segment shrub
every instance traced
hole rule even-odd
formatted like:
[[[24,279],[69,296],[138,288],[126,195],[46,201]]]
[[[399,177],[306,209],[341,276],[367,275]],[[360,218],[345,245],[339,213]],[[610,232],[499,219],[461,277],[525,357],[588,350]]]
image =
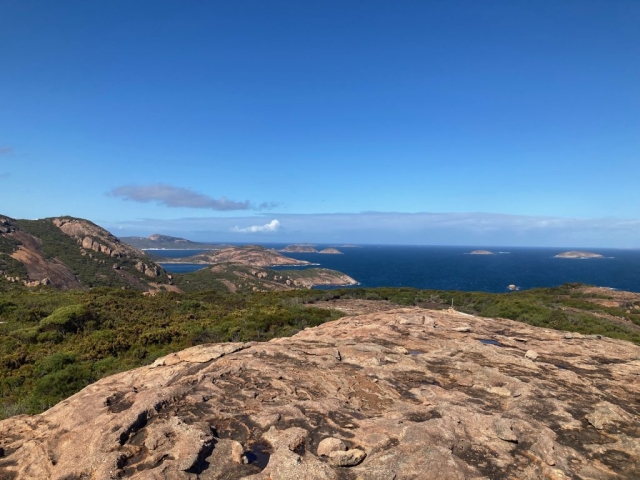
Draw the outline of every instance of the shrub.
[[[53,331],[57,331],[61,333],[76,333],[81,329],[84,324],[90,317],[87,307],[83,305],[68,305],[57,309],[50,315],[40,321],[39,326],[41,330]]]

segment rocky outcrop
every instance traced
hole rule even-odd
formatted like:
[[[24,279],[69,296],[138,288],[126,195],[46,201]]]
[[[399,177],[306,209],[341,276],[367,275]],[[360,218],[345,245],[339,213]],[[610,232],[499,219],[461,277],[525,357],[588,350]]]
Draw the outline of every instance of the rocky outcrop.
[[[490,251],[486,250],[475,250],[469,253],[472,255],[494,255],[494,253]]]
[[[161,274],[162,270],[156,264],[149,265],[141,261],[140,261],[135,264],[135,269],[144,274],[148,276],[153,278],[157,277]]]
[[[14,417],[0,422],[0,473],[9,479],[114,478],[161,479],[386,479],[608,479],[640,477],[640,347],[621,341],[537,328],[512,321],[480,318],[455,312],[409,308],[345,318],[266,343],[201,345],[158,359],[153,365],[104,378],[40,415]]]
[[[560,258],[581,259],[600,258],[604,258],[603,255],[591,252],[579,251],[568,251],[555,255],[554,258]]]
[[[10,233],[16,230],[16,226],[14,222],[10,219],[5,217],[0,217],[0,234],[6,233]]]
[[[88,250],[92,250],[113,257],[140,257],[145,256],[143,252],[121,241],[110,233],[102,228],[86,220],[65,217],[51,219],[53,224],[66,234],[76,239],[83,249]]]

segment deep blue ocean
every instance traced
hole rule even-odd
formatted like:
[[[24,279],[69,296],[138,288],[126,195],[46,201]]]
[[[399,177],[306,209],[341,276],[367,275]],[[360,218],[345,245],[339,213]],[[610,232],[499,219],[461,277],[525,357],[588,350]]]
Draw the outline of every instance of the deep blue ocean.
[[[338,270],[347,274],[359,281],[362,287],[413,287],[423,289],[505,292],[508,285],[513,284],[523,289],[557,286],[569,282],[580,282],[593,285],[640,292],[640,250],[604,249],[588,249],[588,251],[602,254],[607,258],[587,259],[570,259],[552,258],[556,254],[576,248],[471,247],[405,246],[365,246],[356,248],[339,248],[344,255],[332,255],[313,253],[286,253],[287,256],[320,264],[321,267]],[[200,269],[202,265],[178,265],[162,264],[170,272],[183,273]],[[201,251],[154,251],[149,253],[176,257],[192,255]],[[468,255],[471,251],[482,248],[493,251],[496,255]],[[280,244],[263,246],[280,249],[285,246]],[[317,249],[325,248],[325,245],[316,245]],[[287,269],[304,267],[281,267]]]

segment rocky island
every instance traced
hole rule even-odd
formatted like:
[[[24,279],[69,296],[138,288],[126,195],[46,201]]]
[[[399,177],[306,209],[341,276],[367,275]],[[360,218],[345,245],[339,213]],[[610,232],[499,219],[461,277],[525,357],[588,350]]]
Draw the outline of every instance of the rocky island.
[[[317,249],[312,245],[290,245],[280,250],[280,252],[289,253],[318,253]]]
[[[324,254],[342,254],[344,253],[335,248],[326,248],[322,250],[317,253]]]
[[[475,250],[469,253],[472,255],[494,255],[494,253],[490,251],[486,250]]]
[[[560,258],[581,259],[600,258],[604,258],[603,255],[595,253],[583,251],[567,251],[569,252],[564,252],[554,256],[554,258]]]
[[[0,421],[0,473],[7,479],[237,479],[271,480],[412,479],[593,479],[640,478],[640,408],[639,347],[629,342],[534,327],[508,320],[476,317],[451,310],[424,310],[414,306],[344,318],[264,343],[234,343],[201,345],[159,358],[151,365],[104,378],[37,416],[20,415]]]

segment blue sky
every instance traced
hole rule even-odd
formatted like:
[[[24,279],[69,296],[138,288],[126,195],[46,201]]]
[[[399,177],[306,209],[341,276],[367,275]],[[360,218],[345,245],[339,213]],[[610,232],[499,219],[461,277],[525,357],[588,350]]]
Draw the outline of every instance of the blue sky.
[[[640,247],[640,61],[640,3],[635,0],[443,1],[212,1],[0,1],[0,212],[16,218],[38,218],[65,214],[88,218],[120,235],[173,234],[201,240],[250,242],[295,241],[382,243]]]

